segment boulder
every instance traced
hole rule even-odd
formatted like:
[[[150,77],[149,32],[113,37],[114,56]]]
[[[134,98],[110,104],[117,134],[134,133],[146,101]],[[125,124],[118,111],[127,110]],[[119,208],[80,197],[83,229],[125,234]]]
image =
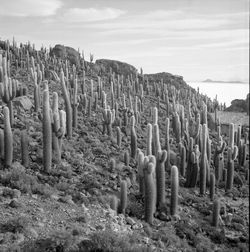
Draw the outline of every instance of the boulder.
[[[18,97],[13,100],[13,106],[15,107],[19,107],[26,111],[29,111],[33,106],[33,105],[30,99],[26,96],[20,96],[22,97]]]

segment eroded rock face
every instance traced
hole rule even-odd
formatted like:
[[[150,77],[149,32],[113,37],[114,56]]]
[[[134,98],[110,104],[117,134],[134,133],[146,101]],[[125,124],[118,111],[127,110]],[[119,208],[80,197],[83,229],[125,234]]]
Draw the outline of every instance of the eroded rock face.
[[[80,55],[75,49],[70,47],[57,44],[50,52],[51,57],[52,56],[54,55],[58,58],[63,58],[61,59],[67,58],[71,63],[72,64],[79,65],[80,59]]]

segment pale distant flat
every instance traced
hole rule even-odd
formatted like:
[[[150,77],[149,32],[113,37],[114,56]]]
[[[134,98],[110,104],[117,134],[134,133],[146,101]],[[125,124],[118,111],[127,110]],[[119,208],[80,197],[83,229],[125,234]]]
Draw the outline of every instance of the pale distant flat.
[[[249,126],[249,117],[246,112],[234,112],[222,111],[218,111],[217,114],[218,118],[220,118],[220,122],[223,124],[235,123],[234,124],[236,125]],[[214,113],[210,113],[212,116],[214,120]]]

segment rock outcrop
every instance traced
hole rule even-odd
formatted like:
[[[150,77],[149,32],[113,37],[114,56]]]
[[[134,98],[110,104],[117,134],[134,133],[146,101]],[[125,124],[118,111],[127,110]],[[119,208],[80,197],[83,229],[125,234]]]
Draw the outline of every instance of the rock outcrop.
[[[102,69],[104,70],[102,71],[109,72],[111,68],[113,73],[114,72],[121,75],[127,76],[131,74],[136,74],[137,70],[135,67],[129,64],[122,62],[114,60],[103,59],[99,59],[94,63],[99,66],[100,66],[101,70]]]
[[[249,115],[249,93],[246,98],[246,100],[240,99],[236,99],[232,101],[230,106],[227,109],[226,107],[226,111],[237,112],[247,112]]]
[[[149,79],[149,81],[160,82],[161,82],[162,79],[164,83],[168,83],[173,85],[178,89],[185,87],[187,88],[188,87],[185,81],[184,81],[182,76],[176,75],[171,74],[166,72],[160,72],[162,73],[148,74],[143,75]]]
[[[57,44],[50,52],[51,57],[52,56],[54,55],[58,58],[62,58],[63,59],[67,58],[72,64],[79,65],[80,61],[80,54],[73,48],[66,46]]]

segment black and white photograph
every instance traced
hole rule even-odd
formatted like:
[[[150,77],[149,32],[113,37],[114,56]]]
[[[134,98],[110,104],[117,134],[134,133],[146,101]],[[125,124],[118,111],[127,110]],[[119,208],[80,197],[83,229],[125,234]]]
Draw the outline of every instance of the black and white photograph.
[[[22,0],[0,0],[0,252],[249,252],[249,53],[249,0]]]

